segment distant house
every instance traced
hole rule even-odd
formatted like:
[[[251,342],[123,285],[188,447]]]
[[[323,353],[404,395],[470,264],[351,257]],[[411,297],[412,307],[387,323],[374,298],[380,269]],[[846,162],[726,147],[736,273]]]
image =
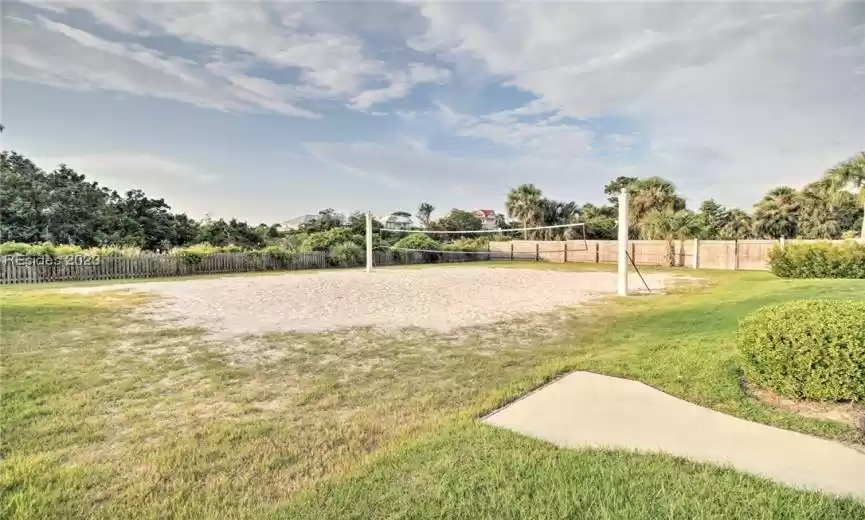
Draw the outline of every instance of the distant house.
[[[481,220],[482,224],[482,229],[489,230],[496,229],[500,226],[497,225],[497,215],[495,211],[487,209],[480,209],[473,212],[474,216]]]
[[[417,227],[411,214],[403,211],[396,211],[385,216],[380,219],[382,226],[386,229],[397,229],[402,230],[411,229]]]
[[[282,223],[280,226],[283,231],[294,230],[298,229],[302,225],[311,222],[319,216],[316,214],[306,214],[291,219]]]

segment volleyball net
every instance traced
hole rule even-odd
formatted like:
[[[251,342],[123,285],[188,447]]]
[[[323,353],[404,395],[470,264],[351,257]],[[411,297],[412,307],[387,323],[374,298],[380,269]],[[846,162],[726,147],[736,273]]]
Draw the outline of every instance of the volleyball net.
[[[471,230],[403,229],[381,228],[373,238],[373,250],[406,255],[410,254],[421,255],[427,261],[441,260],[447,261],[483,259],[538,260],[537,253],[506,246],[518,240],[541,240],[562,245],[560,250],[546,247],[544,253],[574,252],[589,250],[584,222],[554,225],[513,228],[477,229]]]
[[[371,272],[378,256],[384,255],[384,263],[391,263],[392,255],[402,255],[406,263],[424,263],[442,261],[466,261],[484,259],[541,260],[540,242],[544,243],[544,260],[548,259],[550,254],[563,254],[563,261],[569,262],[569,253],[589,253],[585,222],[529,227],[462,230],[440,229],[395,229],[386,227],[374,230],[372,212],[366,214],[366,271]],[[619,194],[619,217],[616,221],[618,236],[616,243],[617,293],[622,296],[628,295],[628,272],[631,267],[638,273],[644,285],[649,289],[628,249],[628,192],[623,188]],[[518,250],[513,246],[521,240],[534,241],[534,251]],[[599,246],[596,241],[594,253],[594,261],[599,263]],[[561,244],[561,248],[556,249],[556,244]]]

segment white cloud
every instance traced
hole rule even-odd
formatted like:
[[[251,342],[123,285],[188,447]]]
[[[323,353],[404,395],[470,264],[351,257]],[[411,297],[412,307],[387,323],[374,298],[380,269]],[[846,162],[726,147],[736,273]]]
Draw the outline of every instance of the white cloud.
[[[409,137],[405,136],[407,137],[403,137],[403,143],[410,148],[416,151],[420,152],[429,153],[430,151],[426,143],[422,140]]]
[[[539,114],[550,108],[561,115],[583,118],[614,115],[637,123],[652,152],[644,160],[637,174],[660,174],[670,177],[694,196],[717,196],[736,203],[759,198],[753,187],[756,179],[773,184],[817,177],[834,162],[860,149],[865,139],[865,77],[855,74],[865,63],[865,13],[855,4],[822,3],[720,4],[609,4],[535,3],[465,4],[443,2],[424,4],[421,9],[429,24],[426,32],[410,42],[418,50],[436,53],[441,60],[473,61],[491,76],[540,98],[522,109],[489,116],[492,126],[482,124],[462,133],[480,134],[503,143],[521,147],[538,130],[519,123],[519,112]],[[447,115],[453,125],[459,125],[452,113]],[[560,137],[552,135],[552,147]]]
[[[520,121],[519,117],[550,113],[550,109],[540,108],[539,104],[530,104],[518,109],[494,113],[486,116],[477,117],[466,114],[458,113],[444,104],[439,104],[439,120],[451,128],[456,135],[483,139],[543,158],[584,157],[591,149],[591,144],[596,135],[593,130],[572,124],[557,123],[553,116],[531,121]]]
[[[8,15],[3,17],[6,22],[15,23],[29,25],[33,25],[33,22],[30,20],[14,16]]]
[[[182,93],[165,81],[152,82],[148,91],[152,95],[216,108],[237,110],[251,107],[299,117],[317,117],[312,111],[296,106],[301,100],[335,100],[345,102],[353,108],[364,110],[375,104],[405,97],[416,84],[446,82],[450,72],[440,68],[414,63],[403,66],[369,56],[363,40],[353,34],[334,32],[324,18],[315,15],[314,6],[299,3],[246,1],[226,2],[160,2],[70,0],[45,4],[34,0],[34,5],[55,10],[82,9],[87,11],[101,24],[132,37],[169,36],[183,41],[185,51],[209,47],[211,56],[188,60],[125,43],[107,41],[80,30],[44,20],[33,32],[45,29],[63,34],[90,53],[106,53],[121,67],[113,81],[83,81],[81,77],[102,77],[110,74],[97,66],[96,59],[77,64],[75,49],[67,53],[68,68],[79,66],[85,70],[74,79],[48,81],[46,71],[61,45],[53,38],[46,42],[30,37],[29,53],[43,60],[45,67],[36,71],[20,66],[13,77],[57,86],[117,90],[143,95],[142,89],[133,90],[127,83],[137,83],[128,70],[130,61],[160,71],[176,82],[205,81],[209,87],[220,86],[219,101],[186,87]],[[298,75],[296,81],[279,83],[251,75],[248,70],[259,65]],[[23,36],[14,32],[7,40],[15,43]],[[12,60],[20,62],[23,51],[18,49]]]
[[[373,105],[395,99],[403,98],[417,85],[424,83],[445,83],[450,77],[450,71],[418,63],[413,63],[409,65],[408,71],[398,71],[388,75],[389,85],[383,89],[365,91],[354,98],[349,106],[358,110],[365,111]]]
[[[614,143],[617,149],[624,151],[630,150],[636,143],[638,139],[638,134],[620,134],[616,133],[606,135],[605,138]]]
[[[501,123],[508,123],[516,121],[521,117],[534,116],[539,116],[543,114],[554,114],[549,118],[558,117],[561,111],[542,99],[538,98],[526,104],[513,109],[505,110],[486,115],[485,119]]]
[[[288,103],[285,99],[290,94],[270,81],[237,73],[228,76],[228,81],[190,60],[166,55],[140,45],[108,41],[81,30],[38,16],[33,25],[15,23],[4,25],[4,78],[41,83],[61,88],[84,90],[100,89],[173,100],[226,111],[275,111],[288,115],[311,118],[318,115]]]
[[[190,164],[181,161],[135,152],[113,152],[61,157],[36,157],[31,160],[47,169],[52,169],[62,163],[79,172],[96,178],[105,183],[111,180],[124,184],[145,179],[153,179],[174,182],[182,182],[186,181],[198,184],[206,184],[216,181],[219,177],[209,172],[205,172]]]

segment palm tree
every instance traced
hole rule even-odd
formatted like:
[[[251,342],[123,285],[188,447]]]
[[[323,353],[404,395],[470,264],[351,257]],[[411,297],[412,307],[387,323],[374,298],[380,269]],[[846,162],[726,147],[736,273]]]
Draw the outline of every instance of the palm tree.
[[[703,229],[699,217],[691,211],[681,210],[673,213],[666,211],[654,211],[644,217],[640,224],[641,233],[650,240],[661,239],[666,241],[665,254],[665,260],[673,268],[676,264],[675,246],[674,239],[682,241],[699,235]]]
[[[631,184],[628,188],[631,196],[630,204],[631,221],[639,227],[641,221],[655,211],[670,213],[674,213],[685,209],[685,200],[676,195],[676,186],[671,182],[659,177],[650,177]]]
[[[809,239],[832,239],[841,237],[842,225],[840,221],[841,211],[839,205],[854,197],[846,191],[837,192],[826,179],[806,185],[798,195],[799,201],[798,236]],[[846,195],[846,200],[840,194]]]
[[[433,205],[427,202],[421,202],[418,208],[416,215],[425,228],[429,228],[430,223],[431,215],[435,208]]]
[[[859,190],[859,198],[863,208],[863,214],[865,214],[865,151],[856,154],[827,171],[825,177],[833,188],[837,191],[839,191],[851,188]],[[863,220],[860,238],[865,242],[865,216]]]
[[[567,224],[575,222],[579,211],[578,205],[574,202],[563,202],[543,198],[541,201],[541,219],[542,225],[549,226]],[[563,236],[564,232],[559,232],[561,228],[559,230],[549,229],[545,230],[545,240],[551,240],[558,236]]]
[[[723,218],[724,224],[720,231],[720,238],[725,239],[745,239],[751,236],[753,226],[753,222],[751,216],[739,209],[734,208],[727,211]]]
[[[542,195],[540,190],[532,184],[522,184],[509,192],[506,202],[506,210],[509,217],[518,219],[523,225],[523,227],[533,227],[539,225],[543,217],[543,208]],[[528,240],[528,232],[524,232],[524,238]]]
[[[798,229],[798,222],[799,200],[795,190],[786,186],[781,186],[769,191],[765,197],[755,205],[754,221],[753,225],[754,235],[766,238],[794,237]]]

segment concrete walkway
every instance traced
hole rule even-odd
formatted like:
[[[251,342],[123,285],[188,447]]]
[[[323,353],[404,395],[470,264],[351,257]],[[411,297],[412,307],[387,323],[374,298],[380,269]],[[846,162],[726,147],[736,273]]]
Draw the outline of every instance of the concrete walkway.
[[[563,446],[575,448],[587,447],[625,449],[646,452],[662,452],[698,461],[730,466],[738,470],[767,477],[794,487],[811,489],[865,500],[865,454],[838,443],[743,420],[678,399],[638,382],[584,372],[575,372],[488,416],[486,422]]]

